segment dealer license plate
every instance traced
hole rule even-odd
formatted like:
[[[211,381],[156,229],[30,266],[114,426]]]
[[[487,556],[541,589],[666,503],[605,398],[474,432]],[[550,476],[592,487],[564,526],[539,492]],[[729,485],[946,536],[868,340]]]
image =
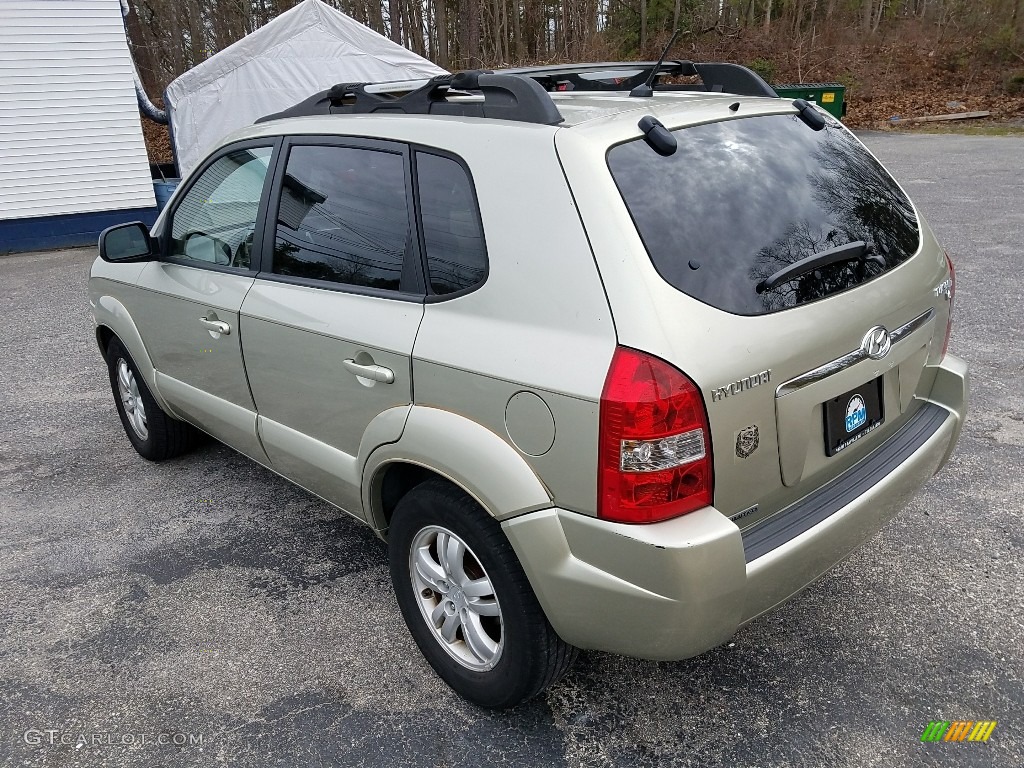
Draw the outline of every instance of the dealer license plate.
[[[831,457],[842,451],[884,423],[884,413],[882,395],[882,377],[874,380],[823,403],[825,447],[826,454]]]

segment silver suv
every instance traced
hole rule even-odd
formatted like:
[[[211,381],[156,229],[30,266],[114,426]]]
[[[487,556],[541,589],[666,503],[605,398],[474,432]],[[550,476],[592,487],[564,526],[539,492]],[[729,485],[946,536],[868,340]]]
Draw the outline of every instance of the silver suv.
[[[810,104],[780,100],[756,75],[736,65],[667,63],[594,65],[459,75],[415,83],[339,85],[225,140],[183,183],[151,231],[135,223],[105,231],[89,283],[96,333],[127,438],[144,458],[159,462],[187,451],[201,430],[359,519],[387,540],[397,603],[425,658],[453,689],[483,706],[509,707],[539,693],[568,670],[578,647],[662,660],[688,658],[722,644],[740,627],[789,599],[877,532],[950,457],[966,414],[967,366],[947,352],[954,289],[952,264],[903,190],[849,130]]]

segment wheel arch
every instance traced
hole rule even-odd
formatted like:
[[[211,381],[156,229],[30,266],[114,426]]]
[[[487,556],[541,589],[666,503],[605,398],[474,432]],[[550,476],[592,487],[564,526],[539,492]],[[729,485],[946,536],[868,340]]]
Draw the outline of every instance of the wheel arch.
[[[363,502],[368,521],[380,535],[385,536],[392,513],[402,497],[426,480],[439,479],[447,481],[467,494],[495,519],[500,520],[551,506],[551,496],[541,480],[516,450],[505,439],[470,419],[448,411],[422,406],[413,406],[401,438],[396,442],[381,446],[370,455],[363,469]]]
[[[108,326],[102,325],[96,325],[96,338],[101,356],[107,362],[107,352],[111,339],[115,337],[114,333]]]
[[[129,353],[157,404],[166,411],[170,410],[158,389],[155,378],[156,369],[149,355],[138,329],[126,307],[117,299],[109,295],[103,295],[93,302],[93,310],[96,323],[96,337],[103,359],[108,362],[106,352],[111,340],[116,337]]]

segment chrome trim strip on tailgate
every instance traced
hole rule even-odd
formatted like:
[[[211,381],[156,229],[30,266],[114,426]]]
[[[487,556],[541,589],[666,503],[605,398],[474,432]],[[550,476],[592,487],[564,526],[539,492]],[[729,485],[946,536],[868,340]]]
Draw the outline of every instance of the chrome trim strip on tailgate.
[[[817,525],[854,500],[897,468],[936,433],[950,415],[949,411],[933,403],[924,403],[920,409],[891,437],[862,461],[817,490],[766,520],[744,531],[742,535],[746,562],[750,563]]]
[[[864,360],[869,357],[867,350],[862,347],[848,353],[819,367],[780,384],[776,391],[776,397],[782,397],[821,380]],[[894,345],[920,328],[930,321],[934,315],[934,309],[930,309],[916,318],[892,331],[889,335],[892,345]]]

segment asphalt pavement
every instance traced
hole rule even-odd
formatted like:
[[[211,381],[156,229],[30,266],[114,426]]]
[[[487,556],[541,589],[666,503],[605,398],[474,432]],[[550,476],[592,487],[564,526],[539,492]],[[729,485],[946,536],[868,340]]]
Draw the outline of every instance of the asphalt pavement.
[[[879,536],[788,605],[741,630],[729,644],[690,661],[663,664],[584,652],[570,674],[544,696],[510,713],[485,712],[457,698],[435,677],[408,636],[391,591],[384,546],[357,522],[213,441],[183,458],[155,466],[137,457],[123,434],[93,337],[85,289],[91,249],[0,257],[0,766],[248,767],[379,766],[1024,766],[1024,592],[1022,588],[1024,483],[1024,302],[1024,138],[868,134],[862,137],[900,179],[955,260],[957,271],[956,321],[950,348],[973,366],[971,413],[954,459]],[[931,720],[997,720],[989,743],[922,743],[919,736]]]

